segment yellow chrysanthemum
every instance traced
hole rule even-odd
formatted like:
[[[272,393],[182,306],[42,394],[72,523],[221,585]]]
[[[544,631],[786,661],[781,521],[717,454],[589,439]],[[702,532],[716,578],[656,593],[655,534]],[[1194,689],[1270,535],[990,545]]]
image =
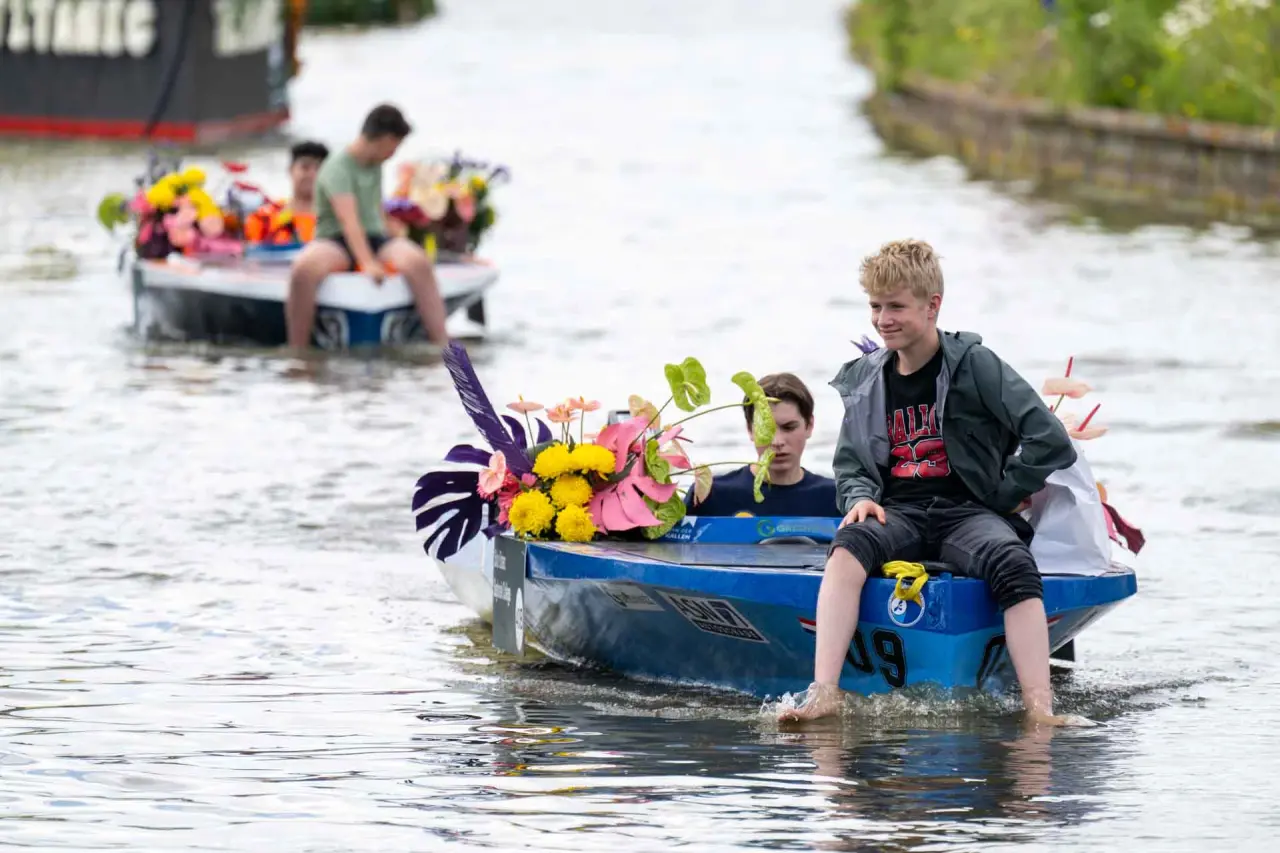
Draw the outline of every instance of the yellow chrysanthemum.
[[[593,489],[585,478],[577,474],[566,474],[558,477],[552,485],[550,491],[550,496],[553,503],[557,508],[563,508],[571,506],[582,506],[592,499]]]
[[[555,527],[557,533],[563,541],[572,542],[583,542],[591,540],[597,531],[590,513],[584,507],[576,506],[568,506],[561,510],[557,515]]]
[[[572,464],[568,448],[562,443],[557,442],[541,452],[534,463],[533,472],[537,477],[544,479],[553,479],[565,473],[576,470]]]
[[[546,531],[555,517],[555,510],[546,494],[541,491],[535,490],[523,492],[514,499],[508,515],[508,519],[514,532],[523,536],[536,536]]]
[[[206,179],[206,175],[204,171],[197,167],[190,167],[181,173],[180,180],[189,187],[195,187],[202,186]]]
[[[570,455],[571,469],[585,473],[597,473],[603,476],[609,476],[615,473],[616,459],[614,454],[606,448],[593,444],[586,443],[576,446]]]
[[[167,210],[173,207],[176,202],[176,195],[172,188],[164,184],[157,184],[149,189],[146,194],[147,203],[157,210]]]

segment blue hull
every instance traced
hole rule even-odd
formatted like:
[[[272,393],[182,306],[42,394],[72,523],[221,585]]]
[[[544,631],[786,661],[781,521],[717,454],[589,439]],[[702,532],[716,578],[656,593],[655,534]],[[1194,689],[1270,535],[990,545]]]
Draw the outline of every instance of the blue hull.
[[[495,643],[516,630],[550,657],[580,664],[600,666],[632,677],[734,690],[764,698],[801,691],[811,683],[815,640],[813,621],[826,546],[810,543],[756,544],[774,537],[802,535],[819,542],[831,539],[836,519],[692,519],[661,542],[521,543],[505,535],[482,549],[491,572],[495,551],[505,558],[493,576]],[[1002,618],[984,582],[954,575],[935,563],[923,591],[924,609],[893,597],[895,582],[875,577],[864,587],[858,632],[847,653],[840,686],[864,695],[928,683],[944,688],[1001,689],[1013,675],[1004,644]],[[1136,591],[1135,573],[1119,567],[1099,576],[1045,576],[1044,590],[1052,647],[1059,648]]]

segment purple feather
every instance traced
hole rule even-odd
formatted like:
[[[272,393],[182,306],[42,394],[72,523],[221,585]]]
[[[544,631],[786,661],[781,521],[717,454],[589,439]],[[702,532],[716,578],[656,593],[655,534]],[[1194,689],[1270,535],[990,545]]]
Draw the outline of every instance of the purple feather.
[[[444,350],[443,359],[464,407],[477,429],[493,449],[504,454],[508,468],[517,477],[531,472],[531,463],[521,447],[514,441],[491,404],[474,370],[464,347],[456,342],[451,342]]]
[[[445,461],[459,463],[475,464],[488,467],[492,452],[461,443],[452,448],[445,456]]]
[[[880,348],[877,343],[864,334],[860,340],[862,341],[854,342],[856,347],[864,354],[869,354]]]

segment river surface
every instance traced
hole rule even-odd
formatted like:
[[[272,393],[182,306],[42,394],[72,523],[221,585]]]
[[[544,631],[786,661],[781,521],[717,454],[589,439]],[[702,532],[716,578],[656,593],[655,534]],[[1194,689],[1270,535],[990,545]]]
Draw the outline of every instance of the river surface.
[[[342,145],[376,99],[394,97],[417,125],[406,154],[463,150],[509,164],[516,179],[497,196],[501,219],[484,251],[504,269],[488,339],[471,350],[494,399],[660,395],[663,362],[700,356],[725,401],[734,370],[799,372],[819,398],[809,466],[827,473],[841,406],[826,382],[869,326],[855,276],[859,259],[892,237],[926,237],[945,257],[944,327],[973,329],[1036,384],[1074,357],[1111,432],[1088,450],[1117,507],[1146,532],[1138,594],[1083,635],[1077,671],[1059,686],[1059,707],[1106,723],[1098,729],[1025,733],[1009,701],[959,703],[909,696],[856,703],[843,723],[780,732],[758,702],[576,673],[554,663],[504,661],[423,557],[408,506],[416,477],[454,443],[474,436],[442,368],[430,359],[329,358],[308,376],[274,353],[143,347],[129,337],[130,300],[92,211],[103,191],[128,188],[141,150],[97,145],[0,144],[0,847],[180,851],[533,849],[542,850],[1262,850],[1280,829],[1280,686],[1273,577],[1280,557],[1280,251],[1234,231],[1149,228],[1118,234],[967,180],[953,163],[888,156],[856,108],[872,81],[846,58],[836,5],[826,0],[780,3],[469,0],[421,27],[305,36],[292,131]],[[745,458],[750,448],[734,411],[693,423],[701,460]],[[233,151],[282,189],[284,151],[260,147]]]

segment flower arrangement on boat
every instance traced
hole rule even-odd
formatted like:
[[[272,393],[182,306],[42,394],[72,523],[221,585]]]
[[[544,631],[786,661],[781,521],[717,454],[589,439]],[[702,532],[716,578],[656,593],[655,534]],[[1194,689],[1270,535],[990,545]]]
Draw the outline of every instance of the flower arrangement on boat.
[[[683,496],[673,477],[692,474],[695,494],[705,495],[711,484],[710,464],[694,465],[687,452],[683,426],[690,420],[717,410],[753,405],[753,432],[761,446],[767,445],[776,430],[769,399],[751,373],[741,371],[730,380],[744,391],[745,401],[709,407],[711,395],[703,366],[693,357],[664,367],[670,395],[661,408],[635,394],[629,400],[629,418],[606,425],[593,435],[586,432],[585,417],[600,409],[600,402],[576,397],[548,407],[521,398],[507,407],[521,416],[496,414],[460,344],[446,348],[445,361],[463,405],[489,446],[488,450],[463,443],[452,448],[444,458],[455,467],[430,471],[419,479],[413,503],[419,531],[431,528],[425,544],[428,554],[446,560],[479,532],[486,506],[491,522],[483,531],[489,537],[509,529],[521,538],[583,542],[599,537],[640,535],[653,540],[667,533],[686,514]],[[760,502],[773,452],[770,448],[757,460],[754,497]],[[661,417],[670,405],[686,415],[664,425]],[[530,416],[544,411],[546,420]]]
[[[497,216],[490,197],[492,186],[509,177],[507,168],[463,159],[459,153],[448,161],[437,160],[407,162],[398,166],[396,186],[384,206],[387,213],[407,226],[409,238],[421,244],[432,255],[441,250],[460,254],[473,253],[478,247],[485,233],[495,224]]]
[[[239,242],[226,236],[226,220],[223,212],[205,188],[206,174],[198,166],[164,173],[148,185],[143,184],[130,200],[117,193],[108,194],[99,205],[98,220],[109,230],[114,231],[115,226],[132,221],[136,223],[135,248],[140,258],[151,259],[163,258],[174,251],[205,255],[216,254],[240,255],[242,248]]]

